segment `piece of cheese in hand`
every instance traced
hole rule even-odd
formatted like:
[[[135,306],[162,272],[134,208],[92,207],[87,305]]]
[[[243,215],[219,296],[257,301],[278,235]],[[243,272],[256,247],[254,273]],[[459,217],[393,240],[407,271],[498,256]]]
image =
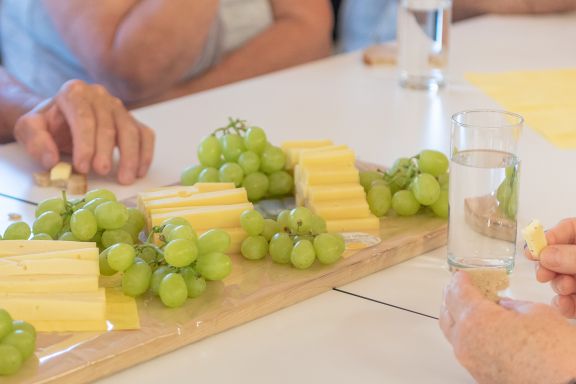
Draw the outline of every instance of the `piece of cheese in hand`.
[[[533,220],[529,225],[522,230],[522,235],[525,241],[530,252],[535,259],[539,259],[540,253],[544,247],[548,246],[547,242],[542,224],[537,220]]]

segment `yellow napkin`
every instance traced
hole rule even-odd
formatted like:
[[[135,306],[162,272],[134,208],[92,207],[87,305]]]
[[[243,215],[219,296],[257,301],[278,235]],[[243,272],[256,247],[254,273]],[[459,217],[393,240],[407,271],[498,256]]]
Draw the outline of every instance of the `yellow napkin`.
[[[555,146],[567,149],[576,148],[576,69],[562,69],[558,70],[522,71],[495,73],[469,73],[465,76],[467,80],[491,97],[507,110],[521,114],[525,119],[526,125],[535,130]]]

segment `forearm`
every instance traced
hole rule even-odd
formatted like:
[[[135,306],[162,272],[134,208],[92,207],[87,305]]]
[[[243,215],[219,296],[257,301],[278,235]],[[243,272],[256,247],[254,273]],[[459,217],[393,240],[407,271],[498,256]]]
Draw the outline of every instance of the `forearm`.
[[[4,68],[0,67],[0,143],[6,143],[14,140],[13,133],[14,126],[18,118],[36,106],[41,100],[40,98],[27,89],[6,72]]]
[[[576,9],[576,0],[509,0],[505,1],[489,0],[454,0],[453,7],[454,20],[458,20],[486,13],[507,14],[529,14],[550,13],[567,11]]]

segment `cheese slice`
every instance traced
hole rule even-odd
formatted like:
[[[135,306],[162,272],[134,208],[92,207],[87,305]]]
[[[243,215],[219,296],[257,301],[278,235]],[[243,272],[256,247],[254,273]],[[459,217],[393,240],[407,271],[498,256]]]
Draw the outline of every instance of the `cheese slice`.
[[[77,242],[65,241],[43,240],[2,240],[0,244],[0,257],[32,253],[37,253],[57,251],[72,250],[96,248],[96,243],[90,242]]]
[[[58,251],[54,251],[38,253],[33,253],[21,254],[9,256],[3,256],[0,260],[17,261],[31,260],[48,259],[67,259],[86,260],[90,260],[97,261],[99,256],[99,249],[94,247],[94,248],[77,249]]]
[[[3,257],[0,261],[0,278],[7,276],[34,275],[99,275],[99,265],[98,260],[89,260],[65,258],[57,258],[41,259],[43,258],[32,259],[10,260]]]
[[[329,232],[359,232],[368,231],[370,232],[379,230],[380,221],[377,217],[371,214],[368,218],[353,219],[331,220],[326,220],[327,230]]]
[[[200,206],[221,205],[247,203],[248,201],[246,190],[243,188],[237,188],[226,190],[193,194],[186,197],[173,197],[162,199],[149,201],[144,204],[148,212],[159,209],[168,208],[184,208]]]
[[[355,161],[355,157],[354,152],[350,149],[341,149],[343,150],[327,151],[313,151],[301,153],[299,163],[302,167],[313,166],[330,166],[337,167],[354,165]]]
[[[287,169],[291,169],[299,162],[301,157],[303,153],[315,152],[324,151],[331,151],[343,149],[348,149],[347,145],[338,145],[329,144],[313,147],[288,148],[285,152],[287,158],[286,165]]]
[[[541,250],[548,245],[544,230],[542,224],[537,220],[533,220],[528,226],[522,229],[522,235],[530,252],[535,259],[539,259]]]
[[[298,149],[307,148],[313,148],[327,146],[334,144],[331,140],[325,139],[318,139],[316,140],[303,140],[289,141],[285,141],[281,144],[281,148],[285,151],[289,149],[298,148]]]
[[[302,180],[301,182],[308,186],[313,185],[331,185],[336,184],[359,183],[359,171],[354,167],[341,167],[337,168],[304,169],[303,169],[301,174]]]
[[[4,293],[0,294],[0,307],[6,309],[14,318],[32,322],[36,320],[100,320],[105,319],[106,312],[105,289],[101,288],[94,292],[72,293]]]
[[[314,204],[310,204],[310,207],[314,213],[326,220],[355,219],[356,218],[368,218],[371,214],[367,201],[363,197],[362,199],[321,202]]]
[[[224,205],[189,208],[171,212],[159,213],[151,213],[152,226],[160,225],[165,220],[172,217],[181,217],[187,220],[193,228],[234,228],[240,226],[240,217],[241,213],[248,209],[253,209],[253,205],[250,203]]]
[[[45,293],[86,292],[93,292],[98,290],[99,275],[22,275],[20,276],[4,276],[0,277],[0,293]]]
[[[171,186],[153,189],[138,194],[138,198],[143,201],[161,199],[175,197],[186,197],[197,193],[201,193],[219,191],[230,189],[234,189],[235,187],[234,183],[197,183],[192,186]]]
[[[366,199],[365,191],[359,183],[349,183],[351,184],[346,184],[311,186],[307,188],[308,201],[312,204],[323,201],[337,201],[351,199]]]

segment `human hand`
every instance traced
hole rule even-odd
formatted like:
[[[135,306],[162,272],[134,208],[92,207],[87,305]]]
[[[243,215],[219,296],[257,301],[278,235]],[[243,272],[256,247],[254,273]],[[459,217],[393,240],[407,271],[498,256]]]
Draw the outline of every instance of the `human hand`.
[[[130,184],[147,173],[153,157],[155,136],[152,130],[132,117],[120,100],[108,93],[104,87],[85,83],[79,80],[71,80],[64,84],[54,97],[45,101],[18,119],[14,129],[14,135],[17,141],[23,145],[28,153],[46,168],[51,168],[60,160],[60,153],[72,154],[74,167],[77,172],[87,174],[92,169],[101,176],[109,174],[113,166],[113,150],[118,146],[120,155],[117,178],[120,184]]]
[[[561,316],[549,306],[506,299],[502,299],[499,305],[484,298],[476,287],[472,285],[469,275],[464,272],[457,272],[445,290],[444,299],[439,321],[442,331],[453,347],[455,355],[459,361],[479,383],[567,383],[576,376],[576,366],[574,362],[576,354],[576,330]]]
[[[558,309],[563,315],[569,318],[576,318],[576,218],[572,218],[563,220],[553,228],[546,232],[546,238],[549,245],[541,251],[537,266],[536,274],[537,280],[544,283],[549,281],[552,288],[557,294],[552,301],[552,305]],[[528,258],[533,260],[533,257],[528,250],[525,250],[525,254]]]

